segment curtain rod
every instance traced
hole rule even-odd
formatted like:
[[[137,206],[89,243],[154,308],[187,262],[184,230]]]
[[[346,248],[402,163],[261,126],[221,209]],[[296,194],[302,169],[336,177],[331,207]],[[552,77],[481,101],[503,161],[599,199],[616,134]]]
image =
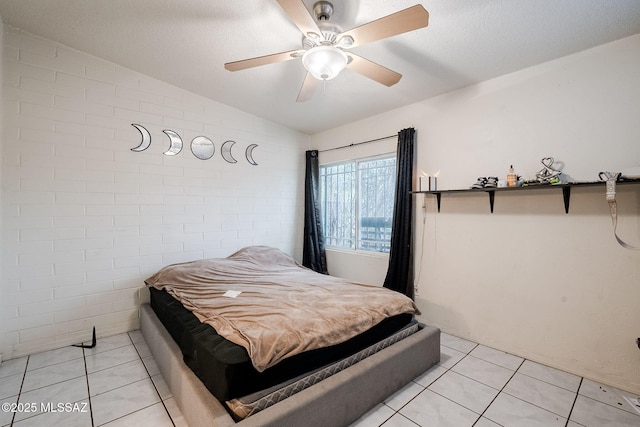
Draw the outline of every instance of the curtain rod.
[[[341,146],[323,150],[318,150],[319,152],[323,152],[335,150],[352,147],[358,145],[365,144],[369,143],[383,140],[397,137],[397,135],[391,135],[389,136],[383,137],[366,141],[356,143],[352,143],[348,145]]]

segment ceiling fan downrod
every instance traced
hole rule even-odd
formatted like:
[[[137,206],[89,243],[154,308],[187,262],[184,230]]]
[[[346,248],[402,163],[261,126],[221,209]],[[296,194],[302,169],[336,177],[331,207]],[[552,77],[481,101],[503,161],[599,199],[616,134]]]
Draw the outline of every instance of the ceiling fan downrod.
[[[332,3],[325,1],[319,1],[314,4],[313,10],[317,21],[329,21],[334,11]]]

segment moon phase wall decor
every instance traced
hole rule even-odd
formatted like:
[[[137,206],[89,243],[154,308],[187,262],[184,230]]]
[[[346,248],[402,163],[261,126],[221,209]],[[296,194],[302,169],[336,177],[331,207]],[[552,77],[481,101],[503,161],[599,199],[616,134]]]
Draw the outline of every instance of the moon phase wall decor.
[[[248,162],[253,165],[257,165],[257,163],[253,158],[253,151],[257,146],[257,144],[252,144],[248,146],[245,151],[245,156]]]
[[[151,142],[151,136],[148,130],[142,126],[137,124],[132,124],[140,133],[142,138],[141,142],[137,147],[131,148],[131,151],[139,152],[145,150],[150,146]]]
[[[214,156],[215,151],[215,147],[212,141],[208,138],[204,136],[198,136],[193,139],[191,143],[191,150],[194,156],[202,160],[207,160]]]
[[[181,151],[183,146],[183,142],[179,135],[175,132],[170,130],[163,130],[163,132],[169,137],[170,141],[170,148],[162,154],[167,155],[172,155],[170,156],[177,155]]]
[[[197,136],[191,142],[191,150],[193,155],[197,158],[203,160],[207,160],[213,157],[215,153],[215,145],[207,136]],[[181,152],[183,147],[183,142],[179,134],[171,130],[162,130],[169,137],[170,143],[170,148],[162,154],[169,156],[175,156]],[[139,145],[130,150],[138,153],[145,150],[151,145],[151,137],[150,133],[144,126],[137,124],[130,124],[138,130],[141,135],[141,141]],[[237,141],[227,140],[221,145],[221,155],[226,162],[231,163],[237,163],[237,161],[233,156],[231,150]],[[253,159],[253,151],[259,144],[250,144],[245,151],[245,157],[248,163],[255,166],[259,164]]]
[[[226,140],[222,145],[221,150],[221,154],[225,161],[229,163],[237,163],[237,160],[232,156],[231,149],[236,142],[231,140]]]

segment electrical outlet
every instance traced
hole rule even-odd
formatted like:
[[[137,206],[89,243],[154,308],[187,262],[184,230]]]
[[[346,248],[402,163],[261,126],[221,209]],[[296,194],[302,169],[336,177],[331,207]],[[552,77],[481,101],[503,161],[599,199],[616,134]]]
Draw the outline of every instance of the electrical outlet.
[[[418,282],[415,282],[414,285],[414,295],[417,296],[419,295],[419,286]]]

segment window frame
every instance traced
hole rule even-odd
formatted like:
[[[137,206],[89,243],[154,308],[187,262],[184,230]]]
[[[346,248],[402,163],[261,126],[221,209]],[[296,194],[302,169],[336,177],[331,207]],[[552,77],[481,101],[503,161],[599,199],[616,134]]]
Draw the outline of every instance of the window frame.
[[[354,214],[354,222],[353,247],[341,246],[326,244],[327,249],[333,251],[341,251],[351,253],[357,253],[365,255],[380,256],[388,256],[389,252],[362,248],[359,235],[361,226],[360,224],[361,220],[360,216],[361,212],[361,193],[360,164],[372,161],[390,159],[394,159],[394,167],[393,198],[395,204],[395,191],[397,176],[397,155],[396,151],[368,156],[324,163],[320,164],[320,205],[323,232],[326,231],[325,224],[325,206],[326,204],[323,195],[325,190],[323,181],[322,168],[351,164],[354,164],[354,204],[353,208]],[[325,241],[329,240],[325,234]]]

